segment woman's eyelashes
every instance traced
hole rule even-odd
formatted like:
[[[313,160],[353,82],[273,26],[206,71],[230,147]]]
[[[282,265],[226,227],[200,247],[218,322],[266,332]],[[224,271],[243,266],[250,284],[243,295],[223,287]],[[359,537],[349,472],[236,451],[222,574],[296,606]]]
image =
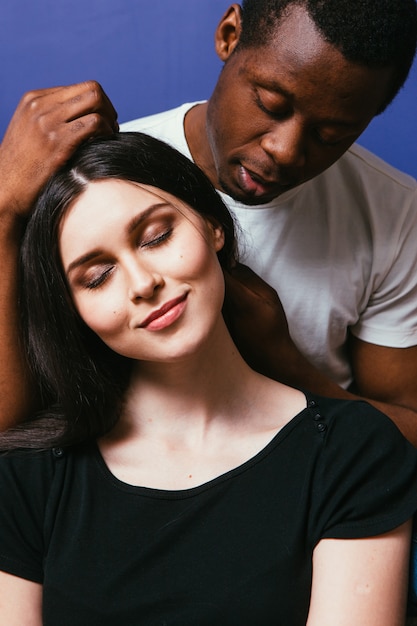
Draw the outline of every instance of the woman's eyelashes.
[[[86,288],[91,290],[99,288],[109,278],[111,274],[114,269],[114,265],[110,265],[106,267],[99,270],[101,271],[94,271],[89,277],[88,273],[81,282],[82,286]]]
[[[87,269],[80,278],[79,283],[84,288],[91,290],[97,289],[106,283],[106,282],[111,276],[117,263],[102,263],[102,262]],[[135,243],[135,248],[140,249],[149,249],[156,248],[168,242],[173,234],[174,229],[170,226],[164,230],[146,234],[142,234]]]
[[[151,247],[155,247],[164,243],[170,238],[173,233],[173,227],[168,227],[163,233],[157,234],[152,234],[149,236],[141,236],[138,242],[138,246],[142,248]]]

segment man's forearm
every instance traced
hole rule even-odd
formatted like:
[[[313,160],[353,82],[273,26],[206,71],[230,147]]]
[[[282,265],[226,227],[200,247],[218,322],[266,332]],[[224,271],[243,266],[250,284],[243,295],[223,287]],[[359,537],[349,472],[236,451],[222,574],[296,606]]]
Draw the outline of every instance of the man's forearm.
[[[27,364],[21,346],[18,306],[18,260],[21,230],[21,224],[18,218],[3,205],[8,201],[0,196],[0,345],[0,431],[26,418],[34,403]]]
[[[268,370],[263,372],[272,378],[290,385],[300,387],[322,396],[335,398],[367,401],[376,408],[391,418],[403,434],[413,445],[417,448],[417,411],[412,408],[399,404],[373,399],[360,394],[360,390],[356,393],[352,393],[339,385],[317,369],[294,347],[286,352],[285,357],[282,353],[268,359]]]

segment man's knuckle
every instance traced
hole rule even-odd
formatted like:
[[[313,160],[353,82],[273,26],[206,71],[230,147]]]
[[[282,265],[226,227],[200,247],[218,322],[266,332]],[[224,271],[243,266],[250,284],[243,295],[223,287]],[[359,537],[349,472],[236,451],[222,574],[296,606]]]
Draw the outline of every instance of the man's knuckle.
[[[90,90],[94,91],[98,91],[100,88],[100,84],[95,80],[91,80],[93,79],[89,80],[88,80],[84,83],[86,87]]]
[[[100,85],[97,81],[93,80],[88,80],[90,81],[86,81],[85,85],[90,99],[94,102],[98,102],[101,98],[101,87]]]
[[[40,99],[37,93],[32,91],[25,94],[22,99],[23,106],[33,114],[38,112],[40,108]]]
[[[78,120],[74,120],[71,126],[71,129],[74,134],[78,134],[84,130],[85,126],[84,122],[80,119],[76,119]]]
[[[90,129],[93,132],[107,132],[107,125],[105,121],[102,116],[98,113],[94,112],[96,113],[91,113],[88,120]]]
[[[59,140],[59,134],[57,130],[58,129],[52,128],[50,129],[49,129],[47,134],[48,140],[51,143],[57,143]]]

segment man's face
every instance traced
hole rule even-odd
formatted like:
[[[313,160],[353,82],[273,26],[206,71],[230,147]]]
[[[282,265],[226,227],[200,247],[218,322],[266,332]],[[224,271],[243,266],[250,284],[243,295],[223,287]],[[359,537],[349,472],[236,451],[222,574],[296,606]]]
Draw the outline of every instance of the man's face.
[[[225,64],[207,109],[207,132],[217,178],[217,186],[236,199],[249,205],[266,203],[290,189],[318,175],[331,165],[342,155],[364,130],[380,107],[386,94],[391,74],[391,69],[371,69],[348,62],[337,49],[323,39],[306,11],[296,5],[278,27],[274,36],[264,46],[233,51],[234,46],[229,46],[226,53],[219,53]]]

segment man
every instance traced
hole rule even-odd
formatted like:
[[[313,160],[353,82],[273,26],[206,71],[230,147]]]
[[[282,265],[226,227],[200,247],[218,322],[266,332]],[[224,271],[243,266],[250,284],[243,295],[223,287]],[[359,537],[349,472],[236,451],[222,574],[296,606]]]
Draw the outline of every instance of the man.
[[[278,291],[295,344],[320,373],[278,345],[276,338],[262,335],[267,325],[251,325],[252,346],[247,348],[250,357],[259,345],[270,356],[268,373],[328,395],[344,396],[352,383],[359,395],[381,401],[373,403],[393,417],[413,441],[417,444],[417,280],[416,271],[417,209],[415,180],[400,174],[357,146],[349,148],[375,115],[387,106],[405,79],[415,51],[416,7],[413,1],[356,2],[330,1],[247,0],[242,6],[231,5],[216,30],[216,52],[225,65],[209,102],[192,105],[123,125],[122,130],[142,130],[166,140],[196,160],[220,191],[244,231],[244,261]]]
[[[415,51],[417,17],[415,0],[352,1],[336,0],[245,0],[241,8],[235,3],[224,14],[216,32],[216,51],[225,65],[209,102],[194,104],[125,125],[122,130],[142,130],[166,140],[194,159],[220,191],[243,228],[242,259],[278,291],[287,317],[293,343],[286,332],[286,322],[274,293],[258,281],[249,270],[237,267],[235,280],[228,279],[233,309],[232,326],[244,355],[256,365],[261,351],[264,359],[261,368],[270,375],[326,395],[349,397],[348,387],[390,415],[417,446],[417,278],[415,270],[417,230],[416,181],[395,171],[353,143],[374,117],[386,107],[406,79]],[[5,328],[10,322],[11,300],[4,308]],[[16,332],[9,345],[9,358],[15,358]],[[13,416],[18,415],[16,398],[10,405]]]

